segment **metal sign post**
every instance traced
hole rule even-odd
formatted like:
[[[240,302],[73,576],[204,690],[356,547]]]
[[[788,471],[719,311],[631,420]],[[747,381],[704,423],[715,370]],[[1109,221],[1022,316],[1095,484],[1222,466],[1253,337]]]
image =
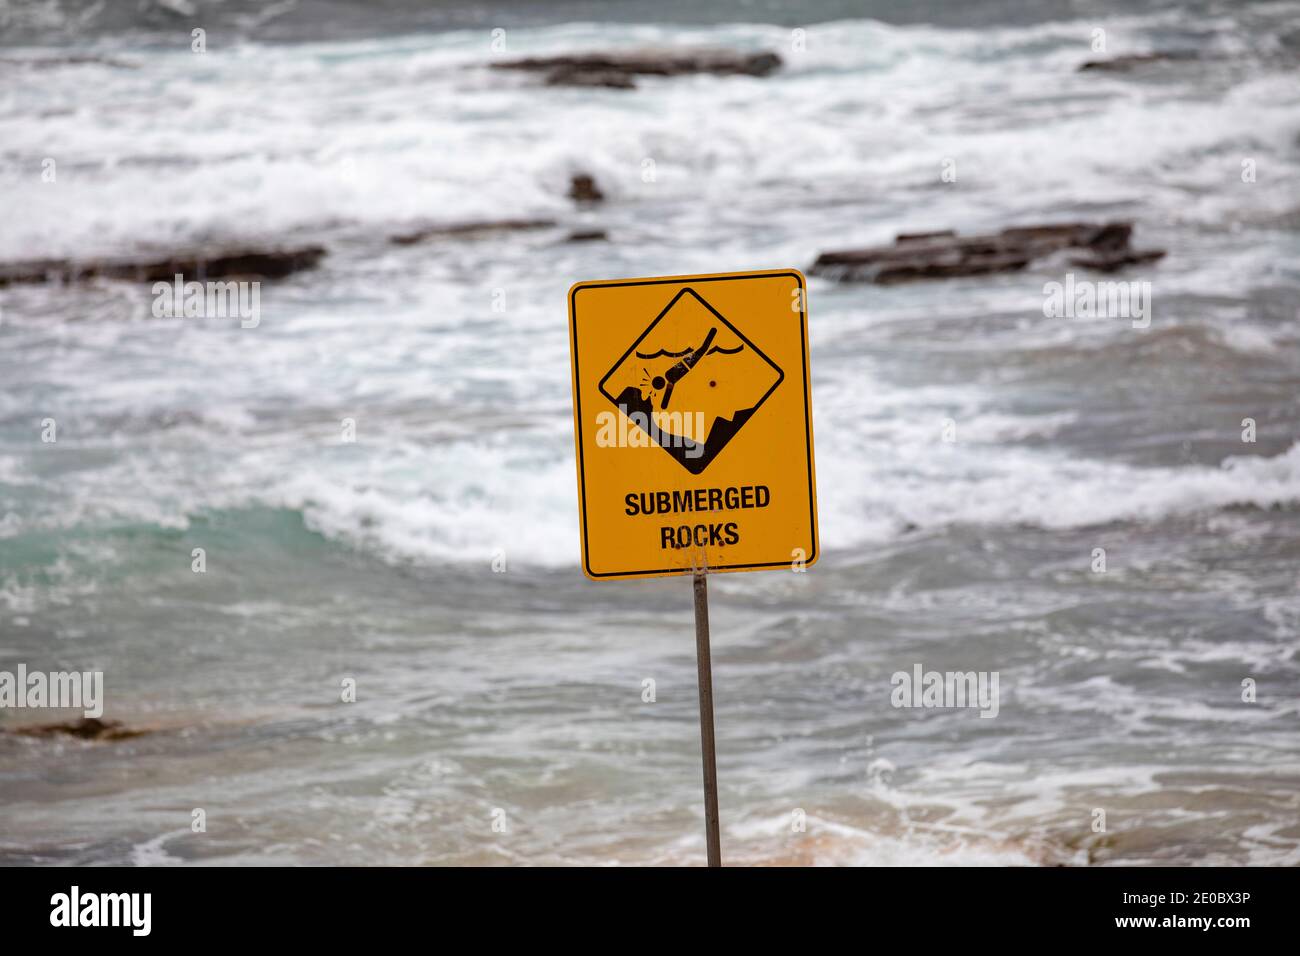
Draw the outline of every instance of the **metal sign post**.
[[[707,588],[707,570],[700,569],[693,575],[698,680],[706,830],[708,867],[721,867],[715,742]]]

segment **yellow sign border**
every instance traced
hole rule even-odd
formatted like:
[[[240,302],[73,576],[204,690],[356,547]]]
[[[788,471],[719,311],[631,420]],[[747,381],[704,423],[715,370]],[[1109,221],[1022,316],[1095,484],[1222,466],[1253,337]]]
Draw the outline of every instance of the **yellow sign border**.
[[[577,344],[577,295],[581,290],[626,286],[688,284],[749,279],[794,278],[798,285],[803,305],[799,315],[808,476],[809,510],[812,551],[803,562],[804,568],[815,564],[820,556],[820,543],[818,530],[813,428],[809,366],[807,285],[804,275],[797,268],[729,273],[580,281],[569,288],[568,298],[575,446],[583,574],[592,581],[619,579],[686,575],[694,573],[690,567],[676,567],[635,571],[593,572],[589,566],[586,496],[581,417],[581,396]],[[792,566],[789,560],[707,567],[708,573],[782,569]]]

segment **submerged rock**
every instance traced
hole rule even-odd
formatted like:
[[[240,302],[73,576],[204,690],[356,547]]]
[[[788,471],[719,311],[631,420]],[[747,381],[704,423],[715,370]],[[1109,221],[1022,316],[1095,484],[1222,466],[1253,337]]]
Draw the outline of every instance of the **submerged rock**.
[[[569,198],[581,203],[596,203],[604,200],[605,196],[596,183],[594,177],[588,174],[583,173],[572,176],[568,193]]]
[[[547,86],[556,86],[602,88],[622,90],[635,89],[635,82],[631,75],[609,70],[586,70],[575,68],[559,68],[549,73],[544,81]]]
[[[119,721],[84,717],[77,720],[30,726],[13,729],[11,733],[24,736],[39,737],[69,736],[84,740],[103,741],[114,741],[134,738],[148,733],[150,731],[129,729]]]
[[[71,55],[24,57],[0,57],[0,66],[34,69],[47,69],[64,66],[87,65],[103,65],[121,69],[138,69],[138,64],[110,57],[85,54],[71,54]]]
[[[473,221],[457,223],[440,223],[423,225],[406,232],[389,236],[389,241],[394,244],[409,245],[431,239],[444,238],[472,238],[502,232],[523,231],[556,227],[557,223],[553,220],[545,219],[508,219],[502,220]]]
[[[310,246],[290,249],[236,249],[183,251],[164,256],[110,257],[82,260],[60,259],[27,260],[0,264],[0,286],[16,283],[70,282],[102,277],[138,281],[171,281],[178,273],[191,280],[282,278],[295,272],[314,267],[325,254],[324,247]]]
[[[961,237],[951,230],[898,235],[893,245],[821,253],[809,271],[813,274],[849,281],[870,281],[883,284],[920,279],[958,277],[1020,270],[1034,260],[1074,249],[1081,254],[1068,259],[1072,265],[1109,272],[1131,264],[1153,261],[1165,255],[1164,250],[1133,250],[1129,245],[1133,224],[1126,221],[1100,224],[1072,223],[1008,228],[994,234]]]
[[[694,50],[660,50],[654,49],[532,57],[492,64],[494,69],[520,70],[545,74],[545,83],[554,86],[592,86],[626,89],[634,88],[633,76],[672,76],[695,74],[766,76],[781,66],[782,60],[777,54],[769,52],[748,53],[723,49],[703,48]]]
[[[1122,55],[1108,59],[1087,61],[1078,67],[1078,72],[1089,71],[1128,72],[1141,67],[1159,63],[1182,62],[1198,59],[1198,54],[1194,51],[1183,50]]]

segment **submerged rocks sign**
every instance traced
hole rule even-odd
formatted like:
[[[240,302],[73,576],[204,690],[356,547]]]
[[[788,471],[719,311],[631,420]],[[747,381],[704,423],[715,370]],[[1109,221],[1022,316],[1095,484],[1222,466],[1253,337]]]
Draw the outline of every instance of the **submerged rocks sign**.
[[[799,272],[785,271],[578,283],[570,291],[570,325],[583,565],[586,575],[599,579],[808,566],[816,560],[818,548],[808,362],[805,281]]]

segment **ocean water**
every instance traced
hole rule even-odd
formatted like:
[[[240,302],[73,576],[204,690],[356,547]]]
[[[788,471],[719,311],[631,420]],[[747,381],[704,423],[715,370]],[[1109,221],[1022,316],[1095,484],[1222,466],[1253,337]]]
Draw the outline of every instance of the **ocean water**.
[[[1300,3],[1149,5],[1097,14],[1070,3],[937,5],[890,23],[888,7],[809,6],[801,16],[756,3],[650,15],[639,6],[393,7],[370,24],[350,3],[297,4],[265,17],[243,6],[160,4],[131,13],[66,3],[0,10],[0,261],[238,242],[326,245],[320,268],[261,286],[261,320],[154,318],[149,287],[117,282],[0,288],[0,670],[103,670],[109,717],[152,733],[112,744],[0,735],[0,863],[677,864],[704,859],[690,582],[592,583],[580,575],[565,294],[575,280],[800,266],[824,250],[889,241],[896,232],[1131,218],[1137,244],[1169,255],[1116,277],[1151,282],[1151,320],[1046,318],[1043,284],[1066,278],[1060,262],[1009,275],[884,287],[810,280],[810,329],[822,558],[807,574],[720,575],[710,581],[724,860],[741,864],[1300,864],[1300,83]],[[643,78],[634,92],[543,88],[526,75],[488,70],[497,25],[509,56],[673,44],[780,51],[786,66],[772,77]],[[892,708],[891,674],[922,667],[999,673],[1000,713]],[[396,246],[385,239],[420,222],[553,217],[561,228]],[[1201,58],[1129,74],[1077,73],[1100,26],[1110,54],[1195,49]],[[564,195],[574,173],[594,174],[608,201],[579,210]],[[0,710],[0,730],[52,717]],[[565,242],[570,229],[606,229],[607,242]],[[207,53],[191,53],[189,27],[207,22]],[[207,833],[191,832],[192,809],[205,809]]]

